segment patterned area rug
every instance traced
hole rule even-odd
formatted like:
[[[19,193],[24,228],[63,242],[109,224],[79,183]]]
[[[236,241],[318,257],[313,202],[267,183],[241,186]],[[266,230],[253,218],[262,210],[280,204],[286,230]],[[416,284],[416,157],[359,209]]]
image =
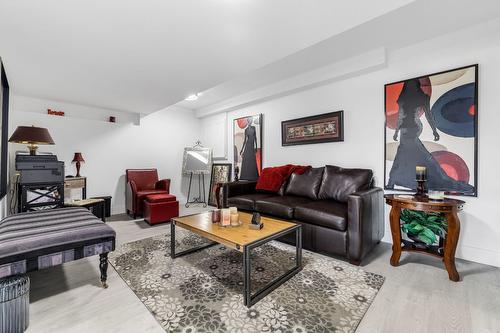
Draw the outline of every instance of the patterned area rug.
[[[242,254],[238,252],[219,245],[172,260],[170,256],[170,235],[164,234],[123,245],[110,255],[110,261],[117,271],[166,331],[173,332],[354,332],[384,281],[384,277],[368,272],[346,263],[307,251],[303,253],[303,270],[249,309],[243,305],[242,286]],[[251,254],[252,262],[252,290],[260,287],[294,265],[294,247],[277,242],[272,242],[254,250]],[[178,227],[176,231],[176,244],[180,250],[201,244],[205,240]]]

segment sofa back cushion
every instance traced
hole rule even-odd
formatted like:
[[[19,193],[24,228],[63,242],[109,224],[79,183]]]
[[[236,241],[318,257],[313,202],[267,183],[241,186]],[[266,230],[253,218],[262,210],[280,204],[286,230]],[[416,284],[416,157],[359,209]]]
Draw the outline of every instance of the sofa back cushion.
[[[331,165],[326,165],[324,171],[321,184],[318,195],[318,199],[332,199],[341,202],[348,202],[348,196],[358,191],[370,188],[372,182],[373,174],[372,170],[366,169],[349,169]]]
[[[323,174],[323,168],[311,168],[302,174],[294,173],[290,176],[285,192],[285,195],[293,195],[298,196],[307,197],[311,199],[316,200],[321,183]]]

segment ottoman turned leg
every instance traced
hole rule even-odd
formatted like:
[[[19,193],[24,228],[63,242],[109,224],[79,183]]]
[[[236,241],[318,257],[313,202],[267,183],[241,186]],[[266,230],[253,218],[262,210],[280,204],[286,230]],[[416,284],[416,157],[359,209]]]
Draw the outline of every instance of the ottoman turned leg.
[[[107,279],[108,259],[108,254],[107,252],[99,255],[100,257],[100,263],[99,265],[101,277],[101,283],[103,288],[108,288]]]

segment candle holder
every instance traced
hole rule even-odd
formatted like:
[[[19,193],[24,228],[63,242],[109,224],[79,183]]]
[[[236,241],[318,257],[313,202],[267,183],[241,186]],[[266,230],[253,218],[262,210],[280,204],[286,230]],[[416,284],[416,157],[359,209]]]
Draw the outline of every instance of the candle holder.
[[[417,184],[416,192],[415,196],[423,198],[427,197],[426,190],[426,185],[425,187],[426,180],[424,179],[418,179],[416,180]]]

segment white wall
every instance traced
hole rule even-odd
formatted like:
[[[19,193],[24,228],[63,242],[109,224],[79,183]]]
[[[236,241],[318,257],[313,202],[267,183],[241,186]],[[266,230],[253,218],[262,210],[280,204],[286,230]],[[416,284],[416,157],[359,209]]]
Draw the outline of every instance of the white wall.
[[[185,178],[181,176],[183,148],[192,145],[199,137],[199,120],[195,118],[193,112],[185,109],[173,107],[144,117],[140,120],[140,125],[135,125],[131,122],[125,123],[110,123],[95,119],[83,119],[70,116],[61,117],[44,114],[47,108],[56,103],[52,101],[39,100],[36,105],[31,99],[28,103],[24,97],[14,96],[10,111],[9,135],[20,125],[33,125],[47,128],[56,143],[54,146],[40,146],[39,150],[53,152],[65,163],[66,174],[76,174],[75,168],[71,161],[75,152],[81,152],[86,160],[81,169],[81,174],[87,177],[87,196],[112,195],[112,213],[123,213],[125,209],[124,193],[125,189],[125,168],[158,167],[159,177],[172,179],[171,190],[182,202],[187,193]],[[13,165],[15,150],[26,150],[25,145],[9,144],[11,170],[15,169]],[[63,103],[61,106],[70,114],[77,106]],[[96,114],[105,114],[101,109],[93,108]],[[36,109],[44,112],[31,112]]]
[[[475,63],[479,64],[479,198],[464,198],[466,203],[464,212],[460,214],[462,225],[461,235],[457,252],[458,257],[493,265],[500,267],[500,229],[496,209],[500,201],[500,179],[497,165],[500,161],[498,152],[500,116],[498,98],[500,87],[498,76],[500,72],[500,21],[495,21],[399,50],[387,50],[388,62],[386,68],[364,75],[257,104],[228,113],[228,160],[232,161],[232,120],[241,116],[263,113],[263,165],[270,166],[291,163],[319,166],[327,164],[335,164],[347,167],[373,168],[378,186],[383,186],[384,146],[384,84],[395,81]],[[345,141],[341,143],[332,143],[286,147],[281,146],[280,121],[337,110],[344,110],[345,124]],[[384,241],[391,242],[389,224],[386,218],[386,231]]]

